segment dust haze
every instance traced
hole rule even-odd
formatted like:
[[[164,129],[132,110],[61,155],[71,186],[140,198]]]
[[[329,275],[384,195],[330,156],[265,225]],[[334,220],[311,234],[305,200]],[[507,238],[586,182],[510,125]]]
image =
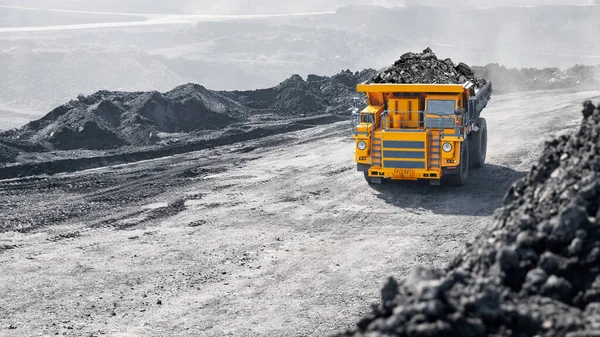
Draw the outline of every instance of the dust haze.
[[[299,1],[295,0],[285,2],[270,0],[257,2],[245,0],[206,1],[182,0],[163,1],[143,0],[133,0],[125,2],[114,0],[95,1],[91,0],[52,0],[48,1],[38,0],[2,0],[0,4],[15,6],[33,6],[43,8],[57,8],[75,10],[94,10],[112,12],[159,13],[202,14],[256,14],[279,13],[295,13],[325,11],[332,11],[344,6],[371,6],[394,7],[409,5],[438,6],[449,7],[477,7],[498,6],[498,1],[488,0],[461,0],[457,1],[431,0],[335,0],[325,2],[314,0]],[[589,0],[508,0],[502,2],[502,6],[529,6],[552,5],[592,5],[599,1]]]
[[[517,1],[467,0],[197,1],[187,0],[0,0],[0,290],[0,336],[271,336],[317,337],[363,326],[386,329],[412,315],[410,336],[450,335],[447,322],[468,328],[453,335],[484,336],[484,320],[544,328],[548,336],[585,327],[600,327],[600,304],[584,309],[586,302],[600,299],[600,234],[598,202],[600,196],[598,138],[600,131],[600,109],[587,102],[581,131],[581,102],[600,99],[600,1],[576,0]],[[479,142],[488,148],[485,167],[469,169],[469,182],[460,188],[405,182],[371,186],[357,170],[350,118],[358,103],[356,85],[372,79],[406,52],[420,52],[400,58],[404,76],[426,75],[437,83],[453,69],[475,81],[473,76],[493,82],[493,94],[478,123]],[[370,322],[389,311],[368,312],[385,297],[396,300],[394,292],[379,290],[390,275],[403,280],[417,264],[442,269],[483,230],[504,225],[511,228],[466,249],[476,268],[525,282],[498,292],[497,282],[456,272],[450,285],[465,279],[465,287],[445,288],[436,273],[423,272],[426,284],[404,292],[428,299],[390,311],[397,317]],[[505,303],[506,298],[530,303],[518,289],[537,295],[533,306]],[[495,336],[519,334],[503,325]],[[511,212],[511,221],[493,221],[493,217]],[[560,135],[572,137],[545,143],[546,138]],[[580,204],[563,211],[562,207],[573,199]],[[519,191],[535,200],[513,199]],[[534,327],[521,335],[543,335]],[[499,209],[506,195],[512,206]],[[521,183],[507,193],[512,183],[524,177]],[[437,300],[447,290],[449,300]],[[457,302],[458,311],[445,310]],[[434,58],[445,64],[434,67]]]
[[[420,51],[429,46],[442,58],[448,57],[481,66],[492,63],[508,67],[558,68],[565,70],[577,64],[594,65],[600,63],[600,20],[600,9],[589,1],[509,1],[501,8],[492,1],[396,1],[386,0],[364,1],[245,1],[134,1],[0,0],[0,70],[4,79],[0,85],[1,130],[18,126],[81,94],[87,95],[99,90],[156,90],[164,92],[184,83],[198,83],[214,90],[247,90],[274,86],[294,74],[305,77],[309,74],[332,75],[344,69],[358,71],[368,68],[381,69],[407,51]]]

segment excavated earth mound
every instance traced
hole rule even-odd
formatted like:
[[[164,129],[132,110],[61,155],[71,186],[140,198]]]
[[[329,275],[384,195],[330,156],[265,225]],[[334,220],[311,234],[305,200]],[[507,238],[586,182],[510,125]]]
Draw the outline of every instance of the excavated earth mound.
[[[421,53],[407,53],[403,55],[391,66],[374,76],[370,81],[372,83],[409,83],[413,84],[417,83],[434,84],[463,84],[468,80],[472,82],[478,87],[484,86],[487,82],[483,79],[476,78],[472,69],[464,63],[454,64],[451,59],[439,60],[434,52],[429,47]]]
[[[14,162],[20,152],[30,152],[43,151],[44,149],[40,146],[38,146],[24,142],[17,141],[6,139],[0,137],[0,163],[5,162]]]
[[[96,150],[116,148],[127,145],[148,145],[156,143],[159,139],[156,135],[161,132],[172,133],[211,129],[223,127],[237,120],[236,113],[247,110],[237,104],[210,91],[199,85],[186,84],[164,94],[157,92],[133,92],[135,93],[102,91],[86,97],[81,96],[55,109],[42,118],[29,123],[19,130],[3,134],[6,136],[41,145],[50,150],[64,150],[83,149]]]
[[[464,337],[487,336],[600,336],[600,107],[596,108],[591,102],[585,102],[583,111],[584,119],[578,132],[547,142],[542,156],[527,176],[515,183],[506,194],[503,207],[498,210],[491,225],[444,270],[434,270],[424,267],[416,267],[401,284],[390,278],[382,291],[382,303],[358,323],[355,331],[348,331],[337,336],[460,336]]]
[[[375,70],[367,69],[360,72],[343,71],[331,77],[314,75],[308,75],[306,81],[298,75],[294,75],[277,86],[272,88],[247,91],[219,92],[225,96],[242,104],[256,113],[263,112],[285,117],[318,115],[328,113],[346,113],[352,105],[352,97],[356,96],[356,85],[365,82],[375,74]]]
[[[0,143],[0,162],[14,162],[19,153],[20,152],[16,149],[1,142]]]
[[[528,68],[507,68],[498,64],[495,63],[484,66],[475,66],[471,68],[477,76],[488,79],[494,83],[494,92],[501,93],[519,92],[533,90],[572,89],[596,89],[600,84],[600,66],[576,65],[564,70],[557,68],[546,68],[542,69]]]
[[[309,75],[307,81],[296,75],[272,88],[250,91],[213,91],[197,84],[182,85],[166,93],[155,92],[122,92],[100,91],[88,96],[80,95],[77,100],[73,100],[55,109],[42,118],[29,123],[20,129],[0,134],[0,138],[27,143],[34,147],[40,146],[47,151],[84,149],[89,150],[103,150],[116,149],[125,146],[145,146],[157,144],[162,140],[161,135],[221,130],[237,123],[243,123],[254,117],[268,116],[272,119],[288,120],[295,117],[315,116],[331,113],[337,114],[347,112],[351,109],[356,84],[365,81],[376,73],[372,69],[353,73],[347,70],[331,77]],[[16,156],[14,149],[0,144],[0,163],[13,161]]]

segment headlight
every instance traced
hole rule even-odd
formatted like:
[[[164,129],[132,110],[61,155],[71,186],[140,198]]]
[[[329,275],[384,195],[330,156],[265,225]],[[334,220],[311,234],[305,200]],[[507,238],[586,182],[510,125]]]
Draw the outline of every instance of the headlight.
[[[362,141],[359,141],[357,144],[358,149],[360,150],[364,150],[368,147],[367,146],[366,142]]]
[[[443,151],[446,152],[451,152],[453,148],[451,143],[444,143],[442,147]]]

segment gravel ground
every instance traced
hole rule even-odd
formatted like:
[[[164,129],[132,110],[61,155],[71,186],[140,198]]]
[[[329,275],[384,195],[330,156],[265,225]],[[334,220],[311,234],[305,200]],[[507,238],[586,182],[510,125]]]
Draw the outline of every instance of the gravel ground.
[[[556,91],[496,96],[483,113],[489,124],[489,166],[472,172],[470,183],[462,188],[436,187],[415,183],[391,183],[371,188],[353,166],[353,146],[348,123],[338,123],[253,141],[154,160],[75,173],[0,181],[0,253],[2,300],[0,304],[0,336],[36,336],[45,335],[84,336],[319,336],[349,329],[380,300],[380,289],[390,275],[401,281],[416,263],[441,269],[487,225],[511,183],[524,175],[540,154],[546,136],[572,132],[581,122],[580,105],[583,100],[600,96],[600,92],[564,92]]]

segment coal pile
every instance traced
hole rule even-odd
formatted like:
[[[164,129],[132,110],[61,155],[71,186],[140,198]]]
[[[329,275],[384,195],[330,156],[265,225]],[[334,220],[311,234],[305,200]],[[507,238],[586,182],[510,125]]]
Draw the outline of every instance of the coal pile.
[[[253,113],[266,113],[284,117],[312,116],[326,114],[335,114],[348,113],[352,105],[352,97],[356,96],[356,85],[366,81],[374,75],[375,71],[371,69],[353,72],[349,70],[344,70],[332,77],[309,74],[305,80],[296,74],[272,88],[246,91],[220,92],[226,96],[252,109]]]
[[[542,156],[526,177],[515,183],[506,194],[503,206],[497,212],[489,227],[444,270],[435,270],[417,266],[400,285],[392,277],[382,291],[382,303],[358,323],[355,331],[348,331],[337,336],[548,336],[600,336],[600,108],[586,101],[583,111],[584,118],[579,132],[547,142]]]
[[[9,163],[15,162],[18,156],[22,152],[31,152],[42,151],[45,150],[41,147],[36,145],[21,141],[17,141],[11,140],[0,136],[0,163],[4,162]]]
[[[1,142],[0,143],[0,162],[14,162],[19,153],[20,152],[16,149]]]
[[[154,144],[160,140],[159,133],[174,133],[216,129],[225,127],[238,119],[239,115],[244,113],[244,109],[237,104],[198,85],[189,84],[178,87],[168,93],[150,92],[122,92],[100,91],[88,96],[81,95],[76,99],[56,108],[41,119],[29,123],[20,129],[3,135],[7,138],[18,139],[43,146],[47,150],[73,150],[77,149],[98,150],[114,149],[128,145],[142,146]]]
[[[451,59],[447,58],[443,60],[438,59],[435,53],[429,47],[421,53],[405,53],[391,66],[374,76],[369,83],[414,84],[463,84],[468,81],[473,82],[477,87],[481,87],[488,82],[484,79],[476,78],[474,72],[467,64],[463,63],[455,64]]]
[[[165,93],[155,92],[124,92],[100,91],[88,96],[81,95],[76,99],[56,108],[41,119],[29,123],[20,129],[0,134],[3,139],[29,143],[41,148],[40,152],[59,150],[111,150],[128,147],[160,145],[168,142],[171,136],[176,137],[190,135],[197,132],[223,132],[235,124],[239,125],[255,117],[269,116],[269,120],[276,119],[288,120],[299,117],[308,117],[329,114],[349,113],[356,85],[373,76],[374,70],[355,72],[346,70],[332,77],[309,75],[306,81],[296,74],[273,88],[248,91],[213,91],[197,84],[185,84]],[[19,150],[0,143],[0,163],[13,162],[18,155]],[[232,132],[241,132],[241,130],[231,129],[222,134],[226,136]]]

